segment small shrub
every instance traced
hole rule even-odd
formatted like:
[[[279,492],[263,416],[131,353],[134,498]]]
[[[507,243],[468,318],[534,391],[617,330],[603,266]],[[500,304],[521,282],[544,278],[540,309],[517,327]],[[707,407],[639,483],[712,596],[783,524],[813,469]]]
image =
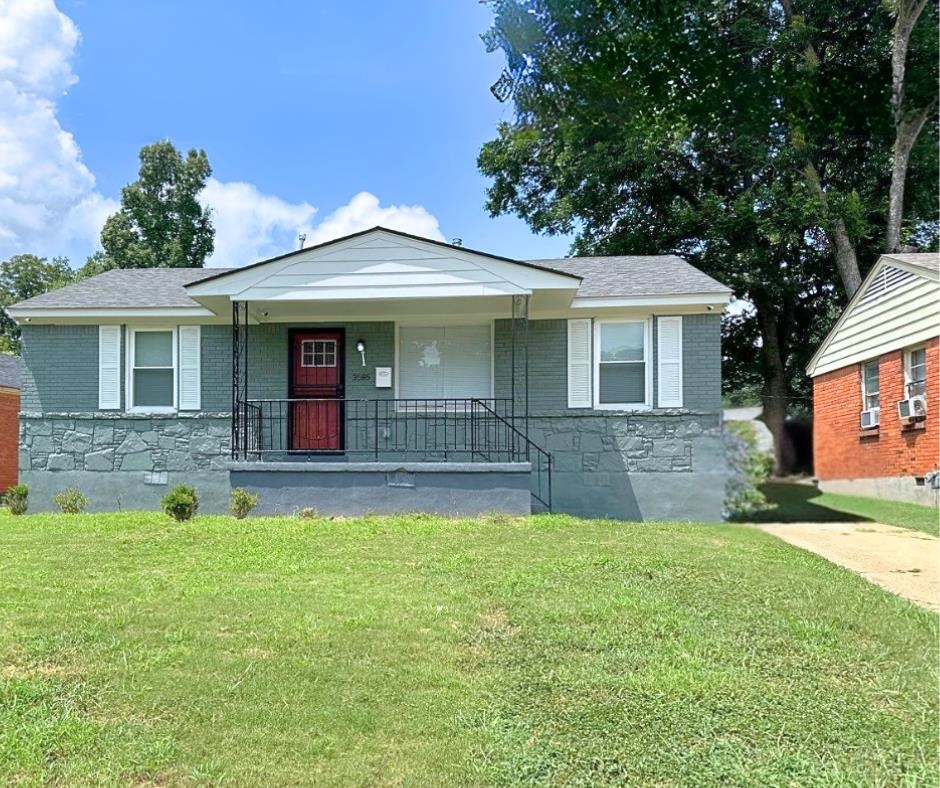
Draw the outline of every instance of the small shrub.
[[[188,485],[178,485],[169,491],[163,498],[161,504],[166,514],[181,522],[189,520],[195,515],[198,508],[198,497],[195,489]]]
[[[304,507],[298,511],[297,516],[304,519],[316,519],[320,517],[320,514],[316,508],[312,507]]]
[[[245,519],[258,504],[260,500],[259,496],[251,493],[243,488],[233,488],[231,495],[230,508],[235,518],[240,519]]]
[[[732,473],[727,487],[724,505],[726,516],[733,520],[741,520],[767,507],[767,501],[760,488],[767,480],[773,470],[774,460],[770,454],[760,451],[757,447],[757,438],[754,426],[749,422],[726,422],[726,437],[728,448],[728,458]]]
[[[83,512],[89,503],[88,497],[75,487],[71,487],[58,493],[54,497],[54,501],[63,513],[70,514],[78,514]]]
[[[18,515],[24,514],[27,510],[28,506],[28,485],[24,484],[19,484],[9,487],[3,497],[3,499],[11,514]]]

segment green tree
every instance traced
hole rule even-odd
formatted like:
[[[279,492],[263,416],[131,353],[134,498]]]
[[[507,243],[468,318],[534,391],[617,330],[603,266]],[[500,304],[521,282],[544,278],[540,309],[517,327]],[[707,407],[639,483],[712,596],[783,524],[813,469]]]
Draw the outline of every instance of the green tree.
[[[23,254],[14,256],[0,264],[0,352],[20,353],[20,330],[14,321],[6,314],[5,307],[63,286],[73,281],[74,275],[67,258],[56,257],[49,261],[31,254]]]
[[[205,151],[190,150],[185,158],[168,139],[143,147],[140,152],[139,179],[122,189],[120,210],[107,219],[101,234],[103,250],[117,268],[172,267],[201,267],[214,248],[214,229],[211,222],[211,210],[200,205],[197,198],[212,172]]]
[[[86,279],[97,275],[104,272],[118,267],[115,262],[103,251],[99,250],[88,256],[85,264],[75,272],[75,280],[81,280]]]
[[[760,379],[766,421],[776,437],[778,470],[790,468],[793,452],[783,429],[789,408],[810,396],[802,366],[831,324],[847,289],[837,267],[831,233],[833,216],[841,218],[853,246],[870,265],[885,234],[893,137],[890,110],[890,14],[874,2],[804,4],[801,16],[776,3],[657,0],[575,2],[571,0],[493,0],[495,24],[484,37],[489,49],[505,52],[508,68],[493,90],[499,98],[513,97],[515,120],[499,124],[497,138],[483,146],[479,159],[481,171],[492,178],[486,205],[491,214],[516,213],[540,233],[575,233],[573,252],[584,254],[679,253],[724,282],[753,307],[729,316],[724,323],[731,381]],[[926,134],[907,180],[912,227],[936,226],[936,206],[923,196],[937,161]],[[807,63],[807,40],[827,42],[817,68]],[[817,167],[818,185],[808,176],[808,162]]]

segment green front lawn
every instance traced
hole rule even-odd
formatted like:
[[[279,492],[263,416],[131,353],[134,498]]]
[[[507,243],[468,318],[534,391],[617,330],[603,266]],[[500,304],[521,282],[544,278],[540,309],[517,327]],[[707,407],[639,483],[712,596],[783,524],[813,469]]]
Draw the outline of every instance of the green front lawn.
[[[0,782],[63,784],[418,785],[570,784],[737,785],[937,785],[938,617],[894,597],[841,569],[750,527],[584,521],[558,516],[451,521],[427,516],[333,521],[207,517],[180,526],[157,514],[0,517]]]
[[[748,517],[751,521],[766,522],[832,522],[865,520],[912,529],[935,535],[940,534],[940,515],[936,508],[892,501],[828,493],[822,493],[814,485],[785,482],[769,482],[761,487],[768,502],[768,508]]]

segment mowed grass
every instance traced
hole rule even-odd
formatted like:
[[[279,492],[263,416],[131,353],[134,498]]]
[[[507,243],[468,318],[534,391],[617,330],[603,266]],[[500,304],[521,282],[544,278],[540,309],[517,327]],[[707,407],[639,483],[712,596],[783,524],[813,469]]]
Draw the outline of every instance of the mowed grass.
[[[940,513],[937,508],[893,501],[821,492],[813,485],[785,482],[769,482],[761,487],[768,501],[768,508],[750,517],[751,520],[766,522],[832,522],[864,520],[907,528],[935,535],[940,535]]]
[[[426,516],[340,520],[200,518],[179,526],[160,514],[0,517],[0,784],[469,785],[937,785],[938,617],[879,590],[852,574],[747,526],[600,522],[556,516],[451,520]]]

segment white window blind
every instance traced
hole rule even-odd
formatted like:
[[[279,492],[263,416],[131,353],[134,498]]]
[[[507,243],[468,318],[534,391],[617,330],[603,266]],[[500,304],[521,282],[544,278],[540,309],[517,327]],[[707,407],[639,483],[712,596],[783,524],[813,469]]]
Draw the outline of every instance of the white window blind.
[[[99,410],[115,410],[120,408],[120,374],[121,342],[121,327],[114,325],[101,325],[99,331]]]
[[[657,337],[658,401],[659,407],[681,407],[683,403],[682,368],[682,317],[659,317],[657,321]]]
[[[598,407],[605,408],[648,406],[648,392],[647,371],[649,352],[647,323],[643,321],[605,321],[599,323],[597,333],[597,363],[596,397]]]
[[[492,394],[492,342],[490,325],[468,325],[464,326],[400,326],[399,331],[399,399],[445,399],[490,398]]]
[[[862,387],[863,409],[867,410],[880,409],[879,382],[879,360],[876,360],[865,363],[862,367]]]
[[[567,395],[569,408],[588,408],[592,406],[592,390],[591,319],[570,319],[567,324],[568,331],[567,342]]]
[[[184,410],[199,410],[201,406],[201,358],[200,354],[201,332],[199,326],[179,326],[179,409]]]

